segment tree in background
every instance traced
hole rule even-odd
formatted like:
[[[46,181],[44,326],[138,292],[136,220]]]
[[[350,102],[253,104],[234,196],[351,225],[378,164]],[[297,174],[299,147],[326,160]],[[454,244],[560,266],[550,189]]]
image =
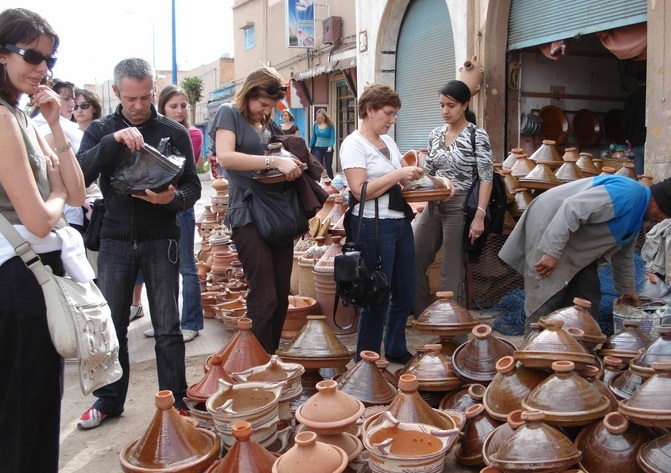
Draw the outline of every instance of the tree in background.
[[[204,87],[203,82],[199,77],[185,77],[180,84],[186,94],[190,109],[190,121],[194,126],[196,122],[195,118],[196,105],[203,97],[203,91]]]

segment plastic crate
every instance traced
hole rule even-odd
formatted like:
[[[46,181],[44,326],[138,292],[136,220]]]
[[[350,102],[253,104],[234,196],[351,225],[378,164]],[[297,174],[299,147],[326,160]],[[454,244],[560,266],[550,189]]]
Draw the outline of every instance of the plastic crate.
[[[649,334],[654,338],[658,337],[657,327],[662,324],[671,324],[671,309],[668,304],[664,302],[650,301],[645,303],[638,307],[634,307],[619,303],[619,299],[613,299],[613,319],[615,332],[622,330],[626,320],[636,320],[640,322],[639,330]]]

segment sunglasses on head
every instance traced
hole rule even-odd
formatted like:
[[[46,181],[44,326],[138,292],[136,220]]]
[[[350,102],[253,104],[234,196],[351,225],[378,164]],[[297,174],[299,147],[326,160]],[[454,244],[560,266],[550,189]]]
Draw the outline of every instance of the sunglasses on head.
[[[88,103],[83,103],[80,105],[75,104],[73,108],[75,111],[81,108],[82,110],[86,110],[92,105]]]
[[[35,65],[40,65],[44,61],[49,69],[53,68],[58,58],[52,57],[46,57],[37,51],[32,49],[23,49],[11,44],[6,44],[2,47],[14,53],[21,55],[24,61],[30,64]]]
[[[279,95],[281,93],[286,93],[287,87],[285,86],[276,86],[273,85],[262,88],[268,95],[273,96]]]

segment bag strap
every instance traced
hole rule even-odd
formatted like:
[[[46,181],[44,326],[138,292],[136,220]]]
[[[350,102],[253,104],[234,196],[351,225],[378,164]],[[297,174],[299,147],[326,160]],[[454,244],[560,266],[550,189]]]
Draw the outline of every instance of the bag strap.
[[[362,228],[363,216],[365,206],[368,181],[367,181],[362,185],[361,192],[361,198],[359,202],[359,219],[356,236],[355,243],[356,244],[358,243]],[[377,204],[377,199],[375,203]],[[377,210],[377,205],[376,207]]]
[[[28,269],[33,272],[40,286],[46,283],[49,279],[49,275],[38,254],[35,253],[32,247],[20,234],[6,218],[0,212],[0,231],[13,247],[16,255],[20,257]]]

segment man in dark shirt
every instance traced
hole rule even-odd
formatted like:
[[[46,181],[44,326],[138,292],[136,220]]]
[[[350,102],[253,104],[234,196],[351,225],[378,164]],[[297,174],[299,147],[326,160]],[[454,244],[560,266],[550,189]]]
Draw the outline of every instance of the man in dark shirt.
[[[128,331],[132,293],[138,271],[142,270],[146,284],[155,341],[159,390],[172,390],[176,400],[175,407],[187,412],[182,400],[186,393],[185,352],[178,311],[179,279],[178,239],[181,235],[176,214],[193,206],[200,197],[201,187],[196,171],[191,141],[187,130],[181,125],[158,114],[152,102],[155,88],[153,67],[144,59],[130,58],[120,62],[114,69],[114,92],[121,102],[114,113],[92,122],[86,130],[77,156],[88,186],[100,175],[100,187],[105,200],[106,210],[102,226],[98,265],[98,283],[110,306],[120,345],[119,358],[125,374],[119,381],[94,391],[98,401],[80,417],[78,427],[85,430],[98,427],[104,419],[120,415],[123,411],[129,382]],[[174,149],[185,158],[184,171],[176,186],[170,185],[166,190],[129,196],[112,188],[111,181],[125,154],[142,149],[145,143],[154,147],[167,137]]]
[[[635,172],[638,176],[644,173],[644,156],[646,137],[646,90],[644,68],[638,79],[638,86],[631,93],[625,102],[622,123],[624,133],[628,143],[633,148],[634,158]]]

